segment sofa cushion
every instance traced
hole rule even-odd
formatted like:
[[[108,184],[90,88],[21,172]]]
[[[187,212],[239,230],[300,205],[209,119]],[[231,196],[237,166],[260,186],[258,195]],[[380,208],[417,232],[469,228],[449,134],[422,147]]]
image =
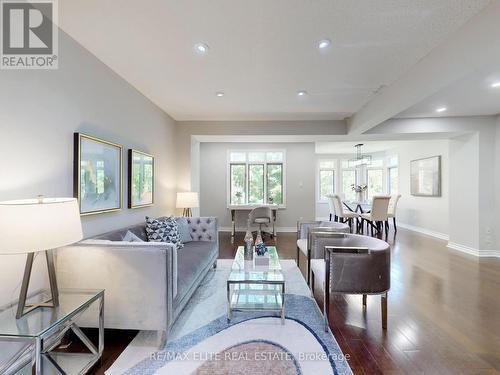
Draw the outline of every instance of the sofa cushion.
[[[123,241],[128,242],[144,242],[142,239],[130,231],[127,231],[127,232],[123,238]]]
[[[148,240],[147,237],[144,224],[139,224],[132,226],[116,230],[99,235],[91,238],[100,240],[119,241],[123,241],[126,235],[129,231],[138,237],[142,240],[146,242]]]
[[[177,300],[182,299],[193,284],[204,268],[208,266],[212,258],[217,252],[217,245],[215,242],[201,241],[193,241],[186,243],[183,249],[177,253]]]
[[[171,217],[156,219],[152,219],[146,216],[146,232],[148,237],[148,241],[155,242],[159,242],[172,243],[176,245],[178,249],[183,247],[178,230],[178,226],[175,218]]]
[[[183,217],[178,217],[176,219],[178,226],[179,233],[181,241],[184,243],[192,241],[191,235],[190,232],[190,227],[188,223],[187,218]]]

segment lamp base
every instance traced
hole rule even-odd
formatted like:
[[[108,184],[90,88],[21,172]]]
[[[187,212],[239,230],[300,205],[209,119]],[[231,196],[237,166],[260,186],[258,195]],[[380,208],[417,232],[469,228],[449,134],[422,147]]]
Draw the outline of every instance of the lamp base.
[[[183,211],[183,216],[186,217],[192,217],[192,212],[191,208],[184,208]]]
[[[43,302],[35,304],[26,304],[26,302],[34,258],[34,253],[28,253],[20,294],[16,316],[16,319],[19,319],[30,312],[38,308],[46,307],[53,308],[59,306],[59,294],[57,285],[54,261],[53,250],[47,250],[45,252],[48,270],[51,294],[51,298]]]

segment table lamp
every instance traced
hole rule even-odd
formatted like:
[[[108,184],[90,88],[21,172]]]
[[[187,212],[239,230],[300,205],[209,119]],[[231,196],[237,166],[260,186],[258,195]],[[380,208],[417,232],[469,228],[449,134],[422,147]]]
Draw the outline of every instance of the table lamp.
[[[191,217],[192,213],[191,208],[194,208],[199,207],[198,194],[197,192],[178,192],[177,195],[176,208],[183,208],[183,216],[187,217]]]
[[[36,199],[31,199],[0,202],[0,254],[20,254],[27,253],[27,259],[21,288],[16,317],[18,319],[29,312],[40,307],[59,307],[59,298],[54,263],[53,249],[72,244],[81,240],[83,236],[78,205],[76,198],[46,198],[40,197]],[[47,262],[51,294],[51,298],[38,304],[27,305],[26,301],[35,252],[44,252]]]

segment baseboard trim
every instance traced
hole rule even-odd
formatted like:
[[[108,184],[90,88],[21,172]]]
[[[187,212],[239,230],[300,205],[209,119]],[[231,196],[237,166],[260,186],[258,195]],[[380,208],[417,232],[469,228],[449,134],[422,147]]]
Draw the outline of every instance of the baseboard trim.
[[[430,236],[447,241],[449,241],[449,235],[444,233],[434,231],[424,228],[411,225],[404,223],[397,222],[397,226],[403,228],[416,232]]]
[[[293,233],[297,232],[297,228],[295,227],[276,227],[276,232],[289,233]],[[229,227],[219,227],[219,232],[231,232],[233,228]],[[246,232],[247,228],[245,227],[237,227],[235,232]],[[266,231],[272,231],[272,227],[269,227],[264,230]],[[254,231],[257,228],[253,228]]]
[[[491,257],[500,258],[500,251],[498,250],[483,250],[477,249],[456,243],[452,242],[448,242],[447,247],[454,250],[477,257]]]

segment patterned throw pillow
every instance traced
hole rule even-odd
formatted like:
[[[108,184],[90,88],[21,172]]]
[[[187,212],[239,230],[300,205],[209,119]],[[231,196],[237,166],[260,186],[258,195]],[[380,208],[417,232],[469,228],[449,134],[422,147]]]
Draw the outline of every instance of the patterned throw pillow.
[[[163,242],[172,243],[177,245],[177,249],[181,249],[184,246],[180,239],[177,222],[174,217],[161,218],[157,219],[152,219],[146,216],[146,232],[149,242]]]

